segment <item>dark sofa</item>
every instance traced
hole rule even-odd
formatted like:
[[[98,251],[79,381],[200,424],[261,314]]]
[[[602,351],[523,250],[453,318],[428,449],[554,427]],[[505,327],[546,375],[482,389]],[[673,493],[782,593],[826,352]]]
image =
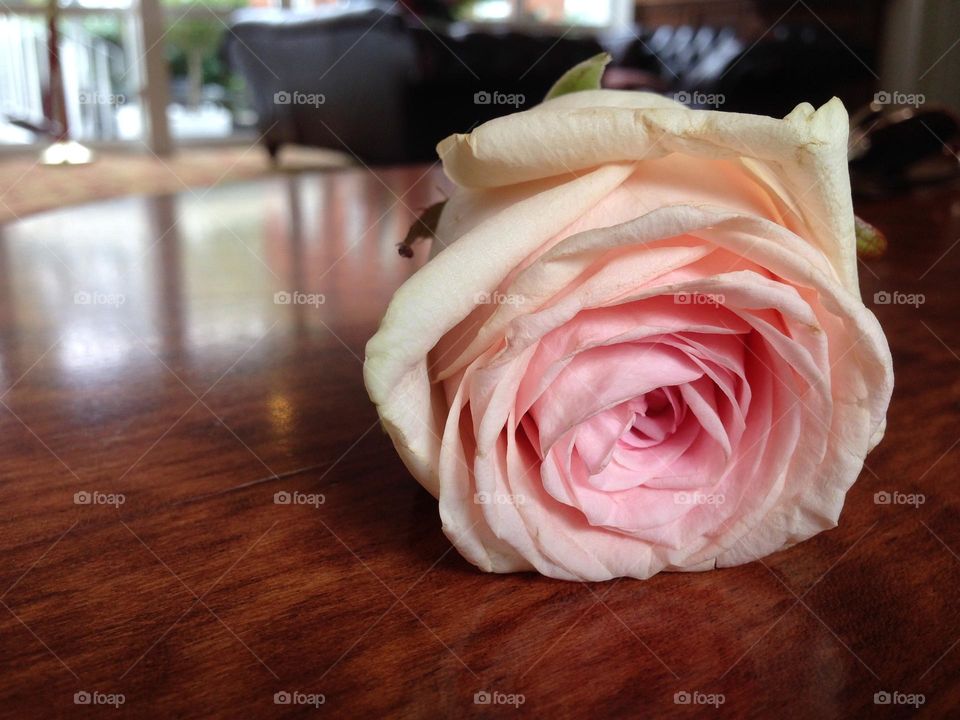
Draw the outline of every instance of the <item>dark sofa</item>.
[[[625,28],[600,32],[555,28],[527,29],[424,20],[397,9],[397,3],[357,2],[318,8],[307,13],[261,9],[241,10],[233,16],[226,50],[233,66],[244,76],[251,92],[264,145],[272,156],[282,144],[291,143],[343,150],[369,165],[435,160],[435,143],[454,132],[466,132],[479,123],[539,103],[553,82],[571,66],[606,49],[615,58],[603,81],[609,86],[660,91],[695,106],[701,97],[723,109],[783,116],[802,100],[820,104],[836,93],[853,109],[873,95],[873,78],[858,57],[871,59],[870,48],[850,47],[829,32],[809,25],[778,25],[755,43],[744,43],[729,28],[689,27]]]
[[[466,131],[482,121],[538,103],[556,78],[571,66],[603,50],[595,38],[489,30],[477,33],[455,22],[432,28],[418,20],[373,4],[298,13],[268,10],[244,10],[233,15],[227,53],[250,87],[264,145],[273,156],[281,144],[291,143],[345,150],[366,164],[385,164],[435,159],[435,143],[452,132]]]

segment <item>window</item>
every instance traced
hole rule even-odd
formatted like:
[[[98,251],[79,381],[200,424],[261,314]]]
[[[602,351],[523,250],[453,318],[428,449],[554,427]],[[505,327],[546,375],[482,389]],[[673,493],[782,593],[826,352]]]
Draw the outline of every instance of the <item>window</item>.
[[[63,109],[72,138],[83,141],[135,139],[140,136],[138,57],[138,32],[127,0],[68,0],[59,6],[57,22],[63,90]],[[0,24],[0,143],[15,144],[31,143],[58,129],[51,122],[50,67],[47,49],[47,8],[41,3],[30,0],[23,3],[3,6]]]
[[[579,25],[599,27],[623,24],[628,21],[632,7],[631,0],[473,0],[463,4],[458,12],[464,20],[483,21],[542,23],[568,25]]]
[[[61,99],[71,138],[85,143],[148,142],[150,124],[149,100],[159,103],[168,99],[164,132],[179,140],[226,138],[239,134],[252,134],[254,119],[242,82],[230,70],[221,49],[232,10],[250,4],[268,5],[268,0],[110,0],[59,0],[56,23],[63,91]],[[52,105],[60,106],[59,94],[53,91],[48,44],[48,4],[43,0],[19,0],[0,4],[0,145],[44,144],[60,127],[50,119],[61,116]],[[151,37],[143,32],[143,19],[149,9],[159,10],[152,16],[161,18]],[[162,66],[160,74],[148,72],[147,65],[157,57]],[[149,78],[163,77],[163,92]]]
[[[230,12],[250,4],[247,0],[211,0],[205,3],[194,0],[162,0],[164,11],[166,58],[170,80],[170,100],[167,113],[171,136],[178,140],[221,138],[250,132],[255,120],[241,77],[232,72],[223,53],[223,39],[228,30]]]

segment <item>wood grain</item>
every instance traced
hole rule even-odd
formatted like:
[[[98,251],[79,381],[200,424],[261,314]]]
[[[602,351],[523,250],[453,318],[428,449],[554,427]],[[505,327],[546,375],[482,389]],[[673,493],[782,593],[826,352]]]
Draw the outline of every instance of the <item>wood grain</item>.
[[[683,716],[825,718],[914,715],[914,707],[874,705],[876,691],[924,694],[921,717],[955,716],[960,702],[960,508],[958,431],[960,350],[960,186],[932,188],[858,208],[891,236],[889,256],[860,266],[864,293],[890,336],[898,379],[886,437],[851,492],[838,528],[760,563],[723,571],[590,585],[562,583],[531,575],[481,575],[449,548],[432,499],[408,476],[379,427],[362,385],[361,354],[393,291],[424,260],[403,261],[394,248],[417,211],[442,196],[437,170],[405,168],[371,174],[357,171],[283,177],[168,197],[134,198],[40,215],[0,228],[0,664],[0,714],[7,717],[374,717],[662,717]],[[74,704],[77,691],[124,694],[121,708]],[[522,707],[476,705],[474,694],[481,691],[524,695]],[[676,704],[675,692],[723,694],[720,708]],[[921,506],[875,504],[874,492],[923,493]],[[321,707],[274,704],[279,691],[324,695]],[[925,294],[923,305],[873,303],[879,291]],[[120,507],[74,503],[80,491],[124,495]],[[291,291],[323,295],[323,304],[277,304],[273,295]],[[276,492],[312,495],[316,506],[275,504]]]

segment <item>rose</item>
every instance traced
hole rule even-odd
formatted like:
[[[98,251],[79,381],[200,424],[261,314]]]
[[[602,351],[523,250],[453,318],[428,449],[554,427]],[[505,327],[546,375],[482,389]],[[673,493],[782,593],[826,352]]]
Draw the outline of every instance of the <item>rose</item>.
[[[379,330],[367,347],[365,381],[386,428],[410,472],[438,499],[444,532],[467,559],[488,572],[535,570],[552,577],[596,581],[621,576],[645,578],[661,570],[700,570],[749,562],[834,526],[866,454],[882,437],[892,385],[891,358],[880,326],[859,298],[852,208],[846,166],[847,114],[836,98],[817,110],[804,103],[783,119],[690,109],[655,95],[599,90],[564,95],[527,111],[492,120],[468,135],[453,135],[437,146],[447,174],[458,186],[442,213],[435,246],[447,246],[396,292]],[[473,304],[478,293],[514,295],[523,303]],[[521,497],[523,502],[474,502],[483,497]],[[723,502],[677,501],[696,497],[723,498]]]
[[[377,334],[367,346],[366,383],[387,430],[412,474],[439,499],[444,530],[466,558],[487,571],[536,570],[558,578],[594,580],[733,565],[758,558],[836,525],[846,492],[859,473],[865,454],[880,440],[893,380],[889,352],[880,328],[858,296],[852,208],[846,169],[847,114],[836,99],[817,111],[805,104],[783,119],[684,109],[659,96],[597,90],[568,95],[443,141],[439,148],[447,174],[460,186],[443,212],[437,238],[449,246],[398,291]],[[472,297],[495,292],[523,297],[523,303],[474,306]],[[520,497],[524,502],[476,503],[478,497]],[[677,502],[677,497],[723,497],[725,502]]]

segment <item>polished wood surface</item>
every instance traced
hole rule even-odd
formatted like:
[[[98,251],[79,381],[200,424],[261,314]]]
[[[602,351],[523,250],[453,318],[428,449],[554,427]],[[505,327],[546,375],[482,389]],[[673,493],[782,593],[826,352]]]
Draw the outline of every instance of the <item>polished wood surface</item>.
[[[646,582],[564,583],[532,575],[485,576],[460,558],[442,535],[435,502],[409,477],[379,426],[361,381],[363,349],[396,287],[424,260],[398,258],[395,247],[417,211],[442,196],[444,181],[437,170],[425,168],[289,176],[169,197],[133,198],[36,216],[0,227],[0,715],[7,717],[338,717],[756,717],[825,718],[914,715],[910,705],[875,706],[875,692],[923,693],[920,716],[943,717],[960,712],[960,484],[960,321],[960,187],[941,187],[858,207],[861,214],[890,234],[889,255],[860,266],[864,293],[889,334],[898,379],[886,436],[850,493],[838,528],[757,564],[704,574],[663,574]],[[77,692],[124,695],[121,708],[74,704]],[[874,293],[924,293],[924,304],[875,304]],[[475,704],[481,691],[523,696],[521,707]],[[875,492],[923,495],[922,505],[876,504]],[[275,692],[290,692],[323,705],[275,704]],[[678,703],[684,692],[723,703],[717,707]],[[297,493],[298,505],[274,502],[282,492]],[[302,303],[283,304],[283,292],[299,292]]]

